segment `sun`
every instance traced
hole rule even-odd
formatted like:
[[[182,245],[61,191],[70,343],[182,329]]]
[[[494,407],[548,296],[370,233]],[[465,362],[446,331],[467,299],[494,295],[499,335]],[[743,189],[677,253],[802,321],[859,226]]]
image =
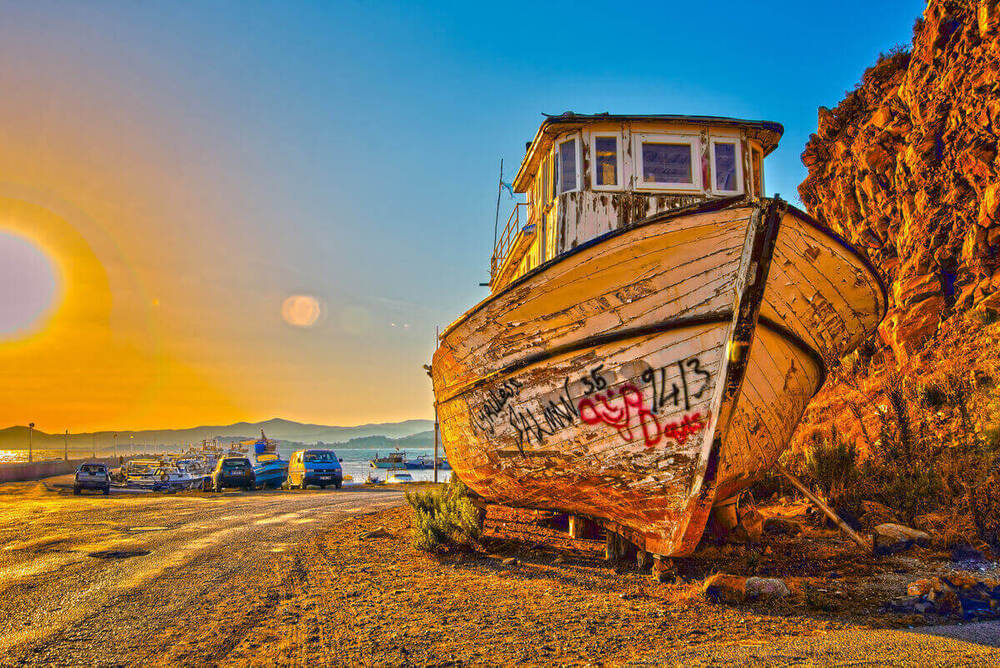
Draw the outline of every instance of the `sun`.
[[[21,338],[41,329],[55,309],[60,291],[58,272],[50,259],[40,247],[27,238],[5,230],[0,230],[0,341]]]

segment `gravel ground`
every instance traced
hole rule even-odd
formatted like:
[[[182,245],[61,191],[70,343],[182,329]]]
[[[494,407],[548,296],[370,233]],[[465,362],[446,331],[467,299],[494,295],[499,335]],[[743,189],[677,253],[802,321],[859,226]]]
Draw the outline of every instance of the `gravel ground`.
[[[127,663],[156,663],[170,653],[170,638],[181,619],[194,624],[194,630],[213,628],[213,620],[191,618],[208,602],[221,600],[234,609],[257,594],[261,582],[280,577],[288,565],[281,557],[309,534],[351,516],[401,504],[403,494],[394,490],[199,493],[83,495],[75,498],[69,489],[56,487],[51,478],[48,482],[0,484],[0,665],[27,663],[78,665],[111,665]],[[219,657],[224,659],[226,646],[241,641],[237,634],[221,640]],[[230,617],[224,608],[214,607],[211,613]],[[226,618],[217,622],[226,629]]]
[[[920,620],[881,615],[879,603],[928,566],[913,556],[874,561],[827,533],[774,541],[765,554],[716,547],[679,566],[681,581],[664,585],[627,568],[613,569],[597,558],[598,543],[581,542],[569,550],[545,541],[533,549],[503,539],[505,528],[495,522],[489,554],[429,556],[410,546],[409,515],[397,491],[382,490],[129,497],[72,497],[38,484],[0,487],[0,545],[0,664],[131,665],[419,665],[502,664],[819,665],[1000,665],[1000,627],[995,623],[906,628]],[[792,596],[778,603],[731,606],[709,604],[700,597],[699,584],[707,571],[746,568],[750,559],[755,569],[791,573]]]

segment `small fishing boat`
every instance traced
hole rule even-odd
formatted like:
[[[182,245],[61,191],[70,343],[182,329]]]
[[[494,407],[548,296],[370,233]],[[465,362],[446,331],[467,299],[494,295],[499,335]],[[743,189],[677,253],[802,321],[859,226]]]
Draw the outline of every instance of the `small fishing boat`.
[[[420,455],[412,459],[406,460],[406,468],[413,470],[430,470],[434,468],[434,459],[433,455],[428,455]],[[438,470],[444,470],[450,469],[447,459],[438,457]]]
[[[258,489],[269,488],[279,488],[285,483],[288,477],[288,462],[281,459],[277,449],[277,441],[267,438],[262,429],[260,439],[252,441],[243,441],[235,451],[248,458],[253,468]]]
[[[377,451],[375,457],[369,461],[370,468],[385,469],[404,469],[408,468],[405,453],[405,451],[389,452],[385,457],[380,457]]]
[[[169,462],[155,459],[136,459],[128,461],[123,470],[125,487],[144,489],[149,489],[155,491],[178,491],[195,488],[201,484],[203,476],[195,475]]]
[[[592,519],[622,541],[658,557],[688,556],[697,546],[713,508],[731,507],[737,496],[777,462],[809,402],[825,380],[826,360],[841,358],[874,332],[888,308],[885,285],[867,258],[829,228],[777,198],[764,198],[763,160],[777,145],[783,130],[778,123],[713,117],[589,115],[566,114],[547,118],[536,133],[514,179],[513,190],[527,195],[497,234],[490,270],[490,295],[444,330],[430,370],[446,453],[458,477],[488,502],[564,512]]]

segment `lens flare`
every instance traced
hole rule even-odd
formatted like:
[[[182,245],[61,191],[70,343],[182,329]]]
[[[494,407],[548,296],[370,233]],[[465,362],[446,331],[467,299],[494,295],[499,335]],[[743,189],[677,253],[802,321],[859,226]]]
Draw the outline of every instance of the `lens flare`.
[[[8,232],[0,231],[0,339],[17,338],[40,328],[55,305],[58,283],[56,270],[44,252],[28,239]]]
[[[288,297],[283,301],[281,309],[282,318],[289,324],[296,327],[308,328],[312,326],[318,321],[322,311],[320,303],[315,297],[307,295],[293,295]]]

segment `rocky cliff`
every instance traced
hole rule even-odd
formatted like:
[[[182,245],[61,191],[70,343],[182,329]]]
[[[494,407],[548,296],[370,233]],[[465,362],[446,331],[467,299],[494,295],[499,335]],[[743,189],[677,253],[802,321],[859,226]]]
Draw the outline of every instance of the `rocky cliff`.
[[[955,313],[971,309],[1000,311],[1000,9],[1000,0],[930,0],[922,18],[916,21],[911,50],[895,49],[866,71],[860,84],[834,109],[820,108],[818,126],[801,157],[810,172],[798,191],[809,212],[866,251],[884,272],[890,288],[891,309],[878,334],[902,365]]]

